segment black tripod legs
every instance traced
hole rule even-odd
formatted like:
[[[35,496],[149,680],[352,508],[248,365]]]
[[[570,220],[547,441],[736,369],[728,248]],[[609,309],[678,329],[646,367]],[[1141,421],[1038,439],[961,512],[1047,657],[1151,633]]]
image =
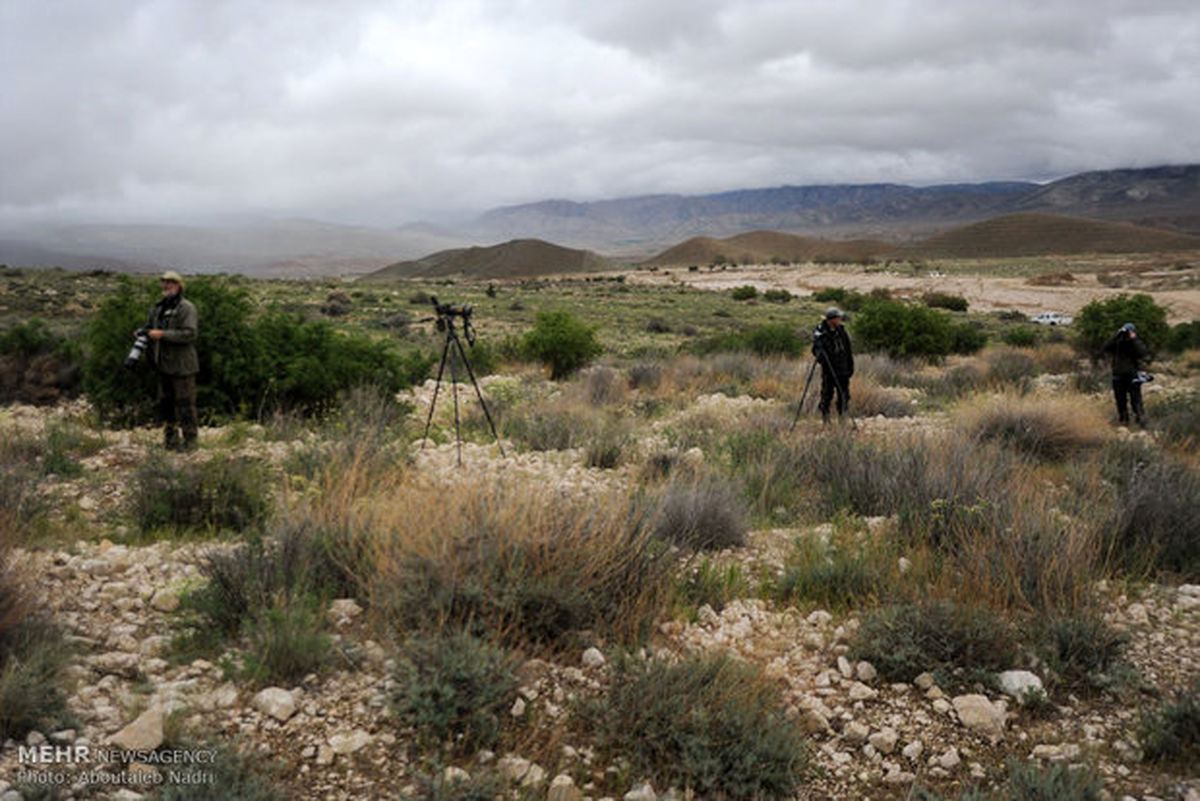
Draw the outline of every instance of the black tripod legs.
[[[461,420],[458,399],[458,380],[455,363],[459,358],[465,367],[501,455],[505,455],[493,420],[475,376],[470,361],[460,340],[452,327],[447,327],[447,334],[437,375],[433,397],[431,401],[422,442],[422,450],[428,440],[430,428],[447,362],[449,362],[453,395],[455,429],[457,448],[457,464],[461,466],[462,441],[461,432]]]

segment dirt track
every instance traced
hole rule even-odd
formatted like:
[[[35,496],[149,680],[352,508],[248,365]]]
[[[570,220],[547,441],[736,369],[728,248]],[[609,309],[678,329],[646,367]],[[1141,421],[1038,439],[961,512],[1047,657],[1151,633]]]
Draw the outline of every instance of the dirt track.
[[[721,290],[749,284],[761,290],[784,289],[802,296],[826,287],[843,287],[865,293],[878,287],[889,289],[899,295],[916,297],[927,292],[940,292],[966,297],[972,310],[984,312],[1014,309],[1031,316],[1043,312],[1054,311],[1074,315],[1089,302],[1123,293],[1147,293],[1168,310],[1169,322],[1173,324],[1200,318],[1200,290],[1193,281],[1190,287],[1165,289],[1156,287],[1157,276],[1142,274],[1125,286],[1113,287],[1102,285],[1095,274],[1075,273],[1075,282],[1052,286],[1031,285],[1026,278],[995,277],[974,275],[943,275],[933,272],[919,275],[846,267],[784,267],[765,265],[741,267],[736,271],[713,272],[673,270],[655,272],[639,271],[629,273],[627,279],[633,283],[658,284],[682,283],[704,289]],[[1177,282],[1186,277],[1175,273],[1170,278]]]

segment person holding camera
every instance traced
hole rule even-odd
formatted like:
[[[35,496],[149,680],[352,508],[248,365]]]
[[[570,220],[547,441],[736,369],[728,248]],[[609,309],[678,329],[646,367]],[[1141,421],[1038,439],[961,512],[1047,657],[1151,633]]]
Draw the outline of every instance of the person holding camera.
[[[159,416],[164,426],[164,446],[170,450],[190,450],[196,446],[198,428],[195,395],[196,391],[196,375],[199,370],[198,357],[195,345],[198,333],[198,314],[195,305],[182,297],[183,279],[176,271],[167,271],[160,277],[162,296],[149,311],[145,333],[149,340],[150,362],[159,376],[157,397]]]
[[[837,307],[831,307],[825,312],[823,321],[814,329],[812,352],[823,370],[819,408],[824,423],[829,423],[831,402],[836,391],[837,397],[836,406],[839,418],[844,416],[850,400],[850,379],[854,371],[854,361],[849,337],[843,325],[844,315]]]
[[[1104,352],[1110,356],[1112,381],[1119,423],[1128,426],[1130,406],[1138,426],[1146,426],[1141,389],[1142,379],[1139,373],[1143,361],[1147,356],[1147,349],[1137,336],[1134,324],[1127,321],[1104,346]]]

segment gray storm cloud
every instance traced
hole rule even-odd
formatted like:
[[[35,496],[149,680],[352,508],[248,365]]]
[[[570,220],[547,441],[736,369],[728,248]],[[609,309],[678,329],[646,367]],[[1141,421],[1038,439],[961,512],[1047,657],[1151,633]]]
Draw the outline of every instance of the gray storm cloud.
[[[558,197],[589,199],[655,192],[691,193],[788,183],[1040,179],[1090,169],[1200,161],[1200,6],[1167,0],[974,3],[927,1],[624,0],[587,4],[564,0],[354,0],[339,3],[172,0],[46,0],[0,4],[0,68],[4,73],[0,221],[51,216],[170,220],[213,214],[301,215],[375,224],[469,213],[494,205]]]

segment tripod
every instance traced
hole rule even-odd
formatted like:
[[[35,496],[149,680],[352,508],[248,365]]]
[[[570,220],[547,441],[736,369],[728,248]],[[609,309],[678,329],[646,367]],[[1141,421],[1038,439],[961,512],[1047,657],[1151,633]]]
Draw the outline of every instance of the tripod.
[[[454,414],[457,450],[457,465],[462,466],[461,453],[462,449],[461,426],[458,397],[458,376],[455,363],[460,359],[465,367],[492,433],[503,457],[504,452],[495,426],[456,328],[455,317],[462,318],[463,335],[470,346],[474,346],[475,334],[471,321],[472,307],[468,305],[456,307],[449,304],[439,304],[435,296],[431,300],[437,313],[436,328],[446,334],[433,395],[427,418],[422,444],[422,451],[427,440],[439,393],[442,379],[446,366],[449,361],[453,394]]]

